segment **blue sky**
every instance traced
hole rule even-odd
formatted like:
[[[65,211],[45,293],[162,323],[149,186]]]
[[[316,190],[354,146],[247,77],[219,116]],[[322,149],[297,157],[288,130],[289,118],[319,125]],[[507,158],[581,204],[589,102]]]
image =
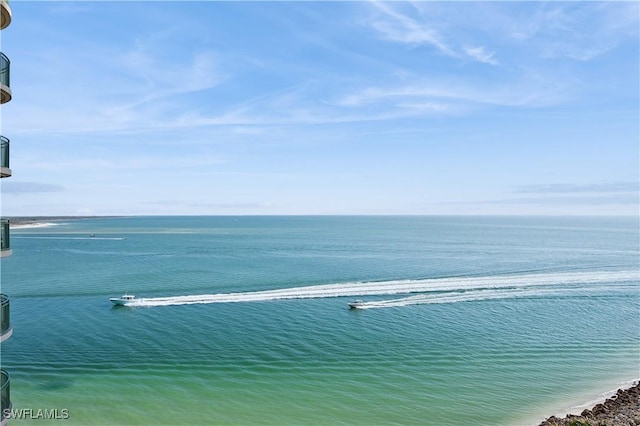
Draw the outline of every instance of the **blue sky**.
[[[156,2],[42,2],[11,0],[13,22],[1,33],[2,51],[10,57],[13,100],[2,106],[2,134],[10,139],[12,177],[2,180],[2,215],[295,214],[638,214],[639,148],[639,4],[635,2]]]

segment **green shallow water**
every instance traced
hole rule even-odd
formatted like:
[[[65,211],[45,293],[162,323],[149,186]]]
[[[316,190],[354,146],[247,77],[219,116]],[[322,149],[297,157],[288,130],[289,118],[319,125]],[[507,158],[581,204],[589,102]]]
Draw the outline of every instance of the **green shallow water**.
[[[577,402],[572,399],[603,391],[638,377],[640,339],[637,221],[625,218],[285,217],[156,217],[73,221],[52,228],[12,231],[13,256],[2,261],[2,291],[11,297],[13,336],[2,345],[2,365],[10,372],[13,408],[69,409],[69,424],[532,424]],[[136,308],[111,308],[107,298],[127,291],[145,297],[240,293],[237,303],[178,304]],[[249,292],[287,288],[300,297],[298,287],[331,285],[331,292],[319,297],[249,302],[241,300]],[[359,296],[370,303],[419,296],[420,305],[410,301],[382,309],[348,310],[346,303],[354,297],[340,295],[366,282],[377,291]],[[393,288],[407,281],[440,290],[392,295]],[[47,424],[43,419],[13,420],[17,424]]]

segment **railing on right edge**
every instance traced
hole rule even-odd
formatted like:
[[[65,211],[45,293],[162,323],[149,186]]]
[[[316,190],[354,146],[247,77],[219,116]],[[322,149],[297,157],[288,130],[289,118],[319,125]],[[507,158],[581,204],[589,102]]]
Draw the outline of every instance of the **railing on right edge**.
[[[0,81],[1,97],[0,102],[5,103],[11,100],[12,96],[10,85],[10,60],[4,53],[0,53]]]
[[[0,257],[8,256],[11,254],[10,237],[10,225],[8,219],[0,219]]]
[[[0,402],[0,421],[4,424],[5,419],[6,415],[10,411],[12,407],[10,395],[10,380],[9,375],[3,368],[0,372],[1,377]]]
[[[0,294],[0,342],[4,341],[10,337],[12,333],[12,330],[10,318],[10,300],[8,296],[4,294]]]
[[[0,52],[0,83],[10,88],[10,60],[5,54]]]
[[[11,176],[10,164],[9,147],[9,139],[3,136],[0,136],[0,177],[7,177]]]

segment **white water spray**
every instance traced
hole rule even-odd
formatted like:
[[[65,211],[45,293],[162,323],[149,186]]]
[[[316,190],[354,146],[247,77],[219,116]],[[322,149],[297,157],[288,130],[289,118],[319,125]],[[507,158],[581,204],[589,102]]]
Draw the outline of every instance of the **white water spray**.
[[[638,271],[623,271],[609,272],[599,271],[593,272],[549,273],[518,275],[508,275],[477,277],[463,277],[437,278],[414,280],[396,280],[376,282],[352,282],[261,291],[146,298],[137,300],[135,306],[161,306],[195,304],[230,303],[300,299],[341,297],[420,294],[397,299],[367,302],[361,308],[375,308],[427,303],[449,303],[465,301],[533,296],[576,294],[588,295],[591,291],[628,287],[629,283],[638,283],[640,279]],[[616,285],[598,286],[596,285],[610,283]]]

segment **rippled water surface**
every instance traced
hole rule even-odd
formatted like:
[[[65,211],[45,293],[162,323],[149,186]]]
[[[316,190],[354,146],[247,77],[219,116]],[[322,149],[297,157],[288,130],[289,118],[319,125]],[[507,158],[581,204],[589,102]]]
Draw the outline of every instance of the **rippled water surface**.
[[[14,408],[69,409],[67,424],[530,424],[638,376],[640,349],[638,227],[636,218],[431,217],[138,217],[71,221],[47,228],[12,230],[11,241],[14,255],[2,260],[2,291],[10,296],[14,335],[2,345],[2,365],[11,375],[11,392]],[[144,298],[145,306],[113,309],[108,299],[126,292]],[[348,310],[347,302],[362,298],[364,309]],[[43,420],[19,421],[15,424],[47,424]]]

